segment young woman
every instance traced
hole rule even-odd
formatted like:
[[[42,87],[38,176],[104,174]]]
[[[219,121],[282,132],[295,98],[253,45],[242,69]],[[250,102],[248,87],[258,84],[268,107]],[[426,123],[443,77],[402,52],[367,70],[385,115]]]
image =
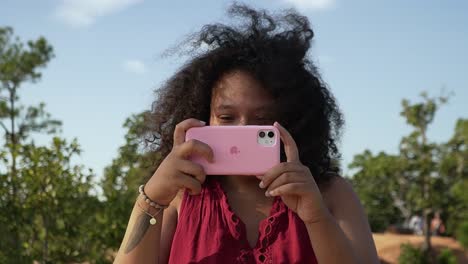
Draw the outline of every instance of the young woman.
[[[146,134],[155,137],[154,146],[163,158],[154,174],[144,186],[134,206],[124,239],[114,263],[362,263],[379,263],[367,219],[358,198],[346,180],[339,176],[335,160],[340,156],[336,145],[343,120],[334,98],[322,81],[307,53],[314,35],[307,19],[291,10],[278,17],[241,5],[233,5],[228,12],[244,19],[245,24],[233,26],[219,24],[207,25],[188,42],[203,49],[197,53],[160,89],[149,119]],[[197,140],[185,141],[185,133],[190,127],[228,125],[274,125],[279,129],[283,143],[282,162],[261,176],[217,175],[206,176],[203,167],[186,159],[191,154],[201,155],[209,161],[213,161],[213,153],[209,146]]]

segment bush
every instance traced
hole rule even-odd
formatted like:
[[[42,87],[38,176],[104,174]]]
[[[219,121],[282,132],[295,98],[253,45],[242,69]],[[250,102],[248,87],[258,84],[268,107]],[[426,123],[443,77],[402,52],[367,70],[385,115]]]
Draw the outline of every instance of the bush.
[[[411,244],[405,243],[407,244],[403,244],[400,246],[401,252],[397,262],[400,264],[426,264],[429,262],[428,261],[425,257],[423,252],[420,248],[412,246]]]
[[[437,264],[457,264],[457,260],[455,255],[454,254],[450,249],[446,248],[444,249],[443,249],[437,257]]]
[[[465,249],[468,249],[468,222],[466,221],[462,223],[457,230],[456,236],[458,241],[460,242]]]
[[[397,262],[400,264],[423,264],[434,263],[433,260],[431,261],[426,257],[422,249],[414,246],[408,243],[401,245],[401,252]],[[437,257],[435,263],[440,264],[457,264],[457,259],[453,252],[449,248],[444,248]]]

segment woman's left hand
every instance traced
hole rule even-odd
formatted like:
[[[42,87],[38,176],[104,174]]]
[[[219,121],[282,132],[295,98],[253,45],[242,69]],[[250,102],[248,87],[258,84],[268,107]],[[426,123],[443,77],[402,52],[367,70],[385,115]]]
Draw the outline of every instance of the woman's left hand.
[[[287,161],[279,164],[268,171],[262,176],[257,177],[262,180],[260,183],[260,188],[266,188],[265,196],[280,196],[285,204],[292,210],[306,223],[314,223],[322,220],[327,214],[328,210],[324,205],[321,194],[313,177],[308,167],[303,165],[300,160],[296,143],[288,131],[275,121],[274,126],[280,131],[280,135],[284,145]]]

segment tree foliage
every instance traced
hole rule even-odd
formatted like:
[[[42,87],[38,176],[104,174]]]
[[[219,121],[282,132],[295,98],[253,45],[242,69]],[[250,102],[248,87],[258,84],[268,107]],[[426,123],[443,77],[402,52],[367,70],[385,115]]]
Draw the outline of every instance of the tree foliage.
[[[0,150],[0,211],[0,263],[30,263],[34,260],[43,263],[60,263],[81,262],[90,258],[100,259],[103,255],[95,237],[99,231],[95,230],[96,212],[102,205],[94,193],[93,172],[80,165],[73,165],[72,159],[80,154],[81,150],[76,140],[69,142],[59,137],[61,122],[52,118],[45,108],[45,104],[41,103],[37,106],[25,106],[21,104],[19,95],[23,83],[39,81],[42,70],[53,56],[53,49],[43,37],[25,44],[15,37],[11,28],[0,28],[0,124],[3,141]],[[39,146],[34,143],[33,138],[34,133],[51,134],[51,143],[46,146]]]
[[[412,103],[406,99],[402,101],[402,110],[401,114],[412,128],[411,133],[401,139],[398,153],[393,155],[382,152],[374,154],[367,150],[355,156],[349,167],[354,171],[352,182],[368,213],[371,226],[374,231],[383,231],[388,225],[407,222],[410,216],[418,212],[423,212],[426,221],[425,228],[426,239],[425,248],[430,249],[429,221],[435,211],[441,211],[443,217],[448,223],[448,234],[453,234],[463,220],[467,221],[468,205],[468,197],[466,193],[468,174],[467,162],[468,158],[467,146],[468,140],[468,119],[459,119],[455,127],[454,134],[447,142],[437,143],[429,140],[427,133],[438,109],[449,100],[445,97],[430,98],[426,93],[422,93],[422,102]]]
[[[155,168],[154,164],[159,157],[157,153],[145,151],[145,142],[142,140],[141,133],[144,123],[144,118],[145,114],[143,113],[137,115],[133,115],[125,121],[124,127],[127,131],[125,137],[125,143],[119,149],[117,157],[111,162],[113,163],[104,169],[104,176],[100,186],[102,186],[105,203],[109,205],[104,208],[100,218],[102,226],[111,223],[111,228],[107,228],[102,235],[103,243],[114,249],[118,249],[123,238],[131,211],[138,193],[138,186],[146,181],[154,172]]]

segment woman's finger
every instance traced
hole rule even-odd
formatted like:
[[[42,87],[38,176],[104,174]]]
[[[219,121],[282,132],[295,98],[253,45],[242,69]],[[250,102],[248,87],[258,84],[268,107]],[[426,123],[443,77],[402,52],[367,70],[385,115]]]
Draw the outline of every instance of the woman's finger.
[[[185,174],[193,176],[196,179],[201,183],[203,183],[206,179],[206,174],[204,168],[200,165],[194,162],[186,160],[179,160],[177,166],[178,169]]]
[[[268,197],[268,193],[273,190],[276,189],[281,186],[291,183],[302,183],[306,182],[304,178],[305,177],[301,177],[301,174],[293,172],[287,172],[282,174],[273,181],[268,187],[265,193]]]
[[[298,149],[296,144],[294,140],[288,131],[277,122],[275,122],[274,125],[280,132],[280,136],[282,141],[283,141],[285,152],[287,159],[288,162],[300,162]]]
[[[196,179],[195,178],[185,174],[181,173],[178,177],[177,182],[179,189],[182,188],[184,188],[188,190],[191,195],[195,195],[200,194],[202,187],[201,188],[201,183]]]
[[[186,131],[192,127],[200,127],[205,126],[205,122],[194,118],[189,118],[177,124],[175,127],[173,138],[173,147],[178,146],[184,143],[185,141]]]
[[[308,190],[307,189],[307,184],[294,182],[296,183],[290,183],[282,185],[273,190],[269,191],[268,195],[271,196],[278,196],[291,195],[295,195],[300,196],[306,194]]]
[[[297,163],[283,162],[268,170],[261,178],[262,181],[261,181],[259,185],[261,188],[265,188],[269,186],[274,180],[284,173],[295,172],[299,170],[299,164]]]
[[[207,144],[195,139],[192,139],[178,146],[176,153],[179,157],[186,159],[194,155],[203,157],[208,161],[213,163],[214,155],[212,148],[208,145]]]

